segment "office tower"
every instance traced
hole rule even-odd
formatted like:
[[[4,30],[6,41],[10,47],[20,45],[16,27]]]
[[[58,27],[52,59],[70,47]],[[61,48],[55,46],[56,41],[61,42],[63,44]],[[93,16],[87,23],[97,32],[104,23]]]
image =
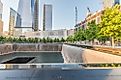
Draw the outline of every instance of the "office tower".
[[[20,27],[21,25],[21,17],[14,9],[10,8],[10,12],[9,21],[9,35],[12,36],[13,36],[14,32],[14,28],[16,27]]]
[[[19,0],[18,12],[21,16],[21,27],[32,27],[34,31],[37,31],[38,29],[38,20],[39,6],[39,0]]]
[[[3,9],[3,5],[1,1],[1,0],[0,1],[0,19],[2,19],[2,15]]]
[[[3,24],[2,17],[3,9],[3,5],[1,1],[1,0],[0,1],[0,37],[2,35],[3,31]]]
[[[32,27],[34,31],[38,31],[39,29],[37,28],[39,28],[38,24],[39,12],[39,0],[31,0],[31,6],[32,18]]]
[[[20,14],[16,12],[16,26],[14,27],[21,27],[21,15]]]
[[[31,7],[31,0],[19,0],[18,11],[18,12],[21,16],[21,27],[32,27],[32,20]]]
[[[103,0],[103,7],[104,9],[108,7],[111,7],[117,4],[120,4],[120,0]]]
[[[52,30],[52,5],[46,4],[44,4],[43,13],[43,31],[50,30]]]

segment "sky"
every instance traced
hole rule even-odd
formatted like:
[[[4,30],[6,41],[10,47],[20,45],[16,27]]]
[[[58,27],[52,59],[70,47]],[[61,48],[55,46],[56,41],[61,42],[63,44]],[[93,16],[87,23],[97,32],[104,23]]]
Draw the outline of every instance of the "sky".
[[[102,9],[102,0],[40,0],[39,18],[39,28],[42,29],[43,11],[43,5],[46,4],[52,4],[53,8],[53,30],[62,29],[70,29],[74,28],[75,22],[75,6],[77,6],[78,10],[78,22],[81,22],[86,17],[87,13],[87,7],[89,7],[92,13],[93,13],[101,9]],[[19,0],[0,0],[2,1],[4,6],[3,13],[4,29],[4,31],[7,31],[8,30],[9,20],[9,16],[10,12],[9,7],[11,7],[17,11],[18,4]]]

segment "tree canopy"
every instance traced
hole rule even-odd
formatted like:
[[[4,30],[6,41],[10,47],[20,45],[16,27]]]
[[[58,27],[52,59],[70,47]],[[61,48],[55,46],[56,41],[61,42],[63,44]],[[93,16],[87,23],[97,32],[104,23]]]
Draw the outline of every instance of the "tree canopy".
[[[105,36],[111,37],[112,39],[112,44],[114,47],[114,40],[119,37],[121,37],[121,16],[120,5],[115,5],[114,7],[105,9],[102,16],[100,26],[100,34],[104,35]]]

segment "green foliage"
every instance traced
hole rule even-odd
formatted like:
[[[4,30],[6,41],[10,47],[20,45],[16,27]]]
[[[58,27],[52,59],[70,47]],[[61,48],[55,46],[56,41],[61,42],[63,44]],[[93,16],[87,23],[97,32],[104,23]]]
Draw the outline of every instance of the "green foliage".
[[[112,45],[113,45],[115,40],[117,39],[117,40],[121,39],[121,12],[120,10],[121,6],[119,5],[115,5],[115,6],[111,8],[107,8],[107,9],[103,11],[103,14],[101,18],[101,22],[98,24],[95,23],[95,21],[89,22],[87,26],[88,26],[87,29],[83,30],[85,29],[81,29],[81,26],[80,28],[73,36],[69,36],[67,39],[67,41],[71,42],[78,41],[83,41],[87,40],[90,41],[94,41],[94,39],[96,39],[100,41],[101,42],[105,43],[105,41],[110,40],[108,39],[112,38]]]
[[[68,36],[66,40],[66,41],[70,42],[74,42],[74,36],[70,35],[72,36]]]
[[[46,43],[47,41],[44,37],[42,40],[43,43]]]
[[[38,43],[39,41],[38,37],[37,39],[36,37],[34,40],[35,43]]]
[[[62,42],[64,42],[67,41],[63,38],[62,37],[60,41]]]
[[[88,23],[88,27],[89,28],[85,29],[80,28],[74,35],[75,36],[69,36],[67,39],[67,41],[73,42],[76,41],[83,41],[87,40],[92,41],[97,38],[98,34],[99,31],[98,26],[95,22],[96,21],[91,21],[93,22]]]
[[[96,25],[95,21],[92,21],[88,23],[88,27],[86,31],[86,39],[90,41],[94,41],[94,38],[95,40],[98,36],[99,29],[97,23]]]
[[[120,6],[118,5],[115,6],[111,8],[107,8],[103,13],[102,18],[100,25],[100,29],[101,28],[100,34],[103,34],[104,36],[113,37],[115,38],[121,36],[121,11],[119,10]]]
[[[102,18],[100,25],[100,34],[104,35],[105,36],[113,38],[112,39],[112,45],[114,48],[115,44],[115,40],[117,37],[121,37],[121,14],[120,7],[121,9],[120,5],[115,5],[115,6],[111,8],[107,8],[103,13]]]
[[[99,41],[104,43],[109,40],[109,37],[102,35],[98,35],[97,37],[97,41],[98,39]]]
[[[60,41],[57,37],[57,42],[61,42]]]
[[[79,40],[83,41],[86,40],[85,34],[85,30],[83,29],[81,29],[77,31],[74,35],[74,40],[77,41],[81,41]]]
[[[44,43],[50,43],[59,42],[63,42],[67,41],[63,38],[62,37],[60,41],[58,38],[56,38],[53,40],[54,39],[47,37],[49,38],[41,38],[43,39],[39,38],[20,38],[22,37],[16,38],[8,37],[8,38],[1,36],[0,37],[0,43],[41,43],[39,42]]]

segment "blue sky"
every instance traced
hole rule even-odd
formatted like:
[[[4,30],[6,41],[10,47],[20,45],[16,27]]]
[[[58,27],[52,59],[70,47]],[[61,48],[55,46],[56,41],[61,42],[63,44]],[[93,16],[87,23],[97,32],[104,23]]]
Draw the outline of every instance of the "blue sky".
[[[69,29],[74,28],[75,20],[75,6],[79,7],[78,8],[78,22],[79,22],[85,18],[87,13],[87,7],[89,7],[92,13],[93,12],[94,12],[98,10],[102,9],[102,0],[40,0],[40,13],[39,11],[40,15],[39,13],[40,17],[39,15],[40,28],[41,30],[42,22],[43,17],[42,19],[43,13],[42,15],[43,11],[43,5],[46,4],[52,4],[53,6],[53,29]],[[9,7],[11,7],[16,10],[17,10],[18,0],[0,0],[3,2],[4,6],[3,20],[4,22],[4,30],[6,31],[8,30],[9,16]]]

